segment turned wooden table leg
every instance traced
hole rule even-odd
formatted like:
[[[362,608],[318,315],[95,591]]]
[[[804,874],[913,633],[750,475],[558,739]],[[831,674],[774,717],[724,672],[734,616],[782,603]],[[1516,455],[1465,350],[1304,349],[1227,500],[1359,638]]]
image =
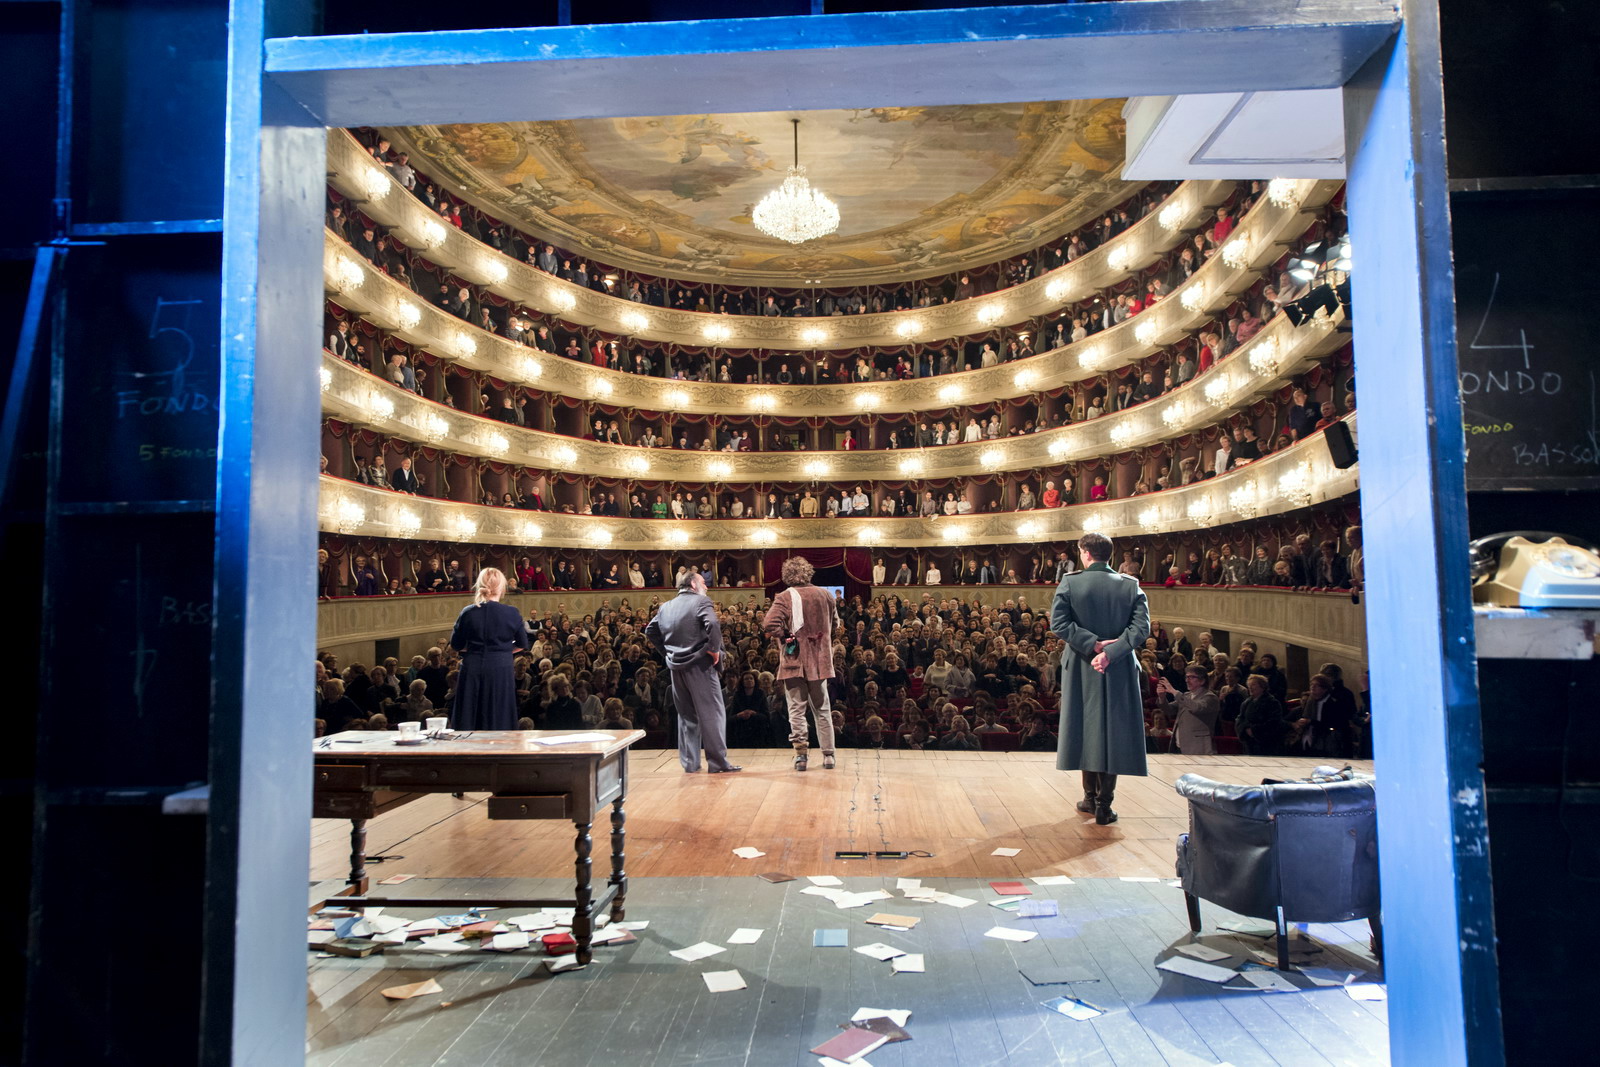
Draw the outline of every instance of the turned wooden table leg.
[[[625,914],[625,902],[627,890],[627,876],[625,870],[625,822],[624,801],[620,796],[613,804],[613,810],[611,816],[611,856],[612,872],[608,882],[617,889],[610,909],[611,922],[623,921]]]
[[[592,864],[591,857],[592,843],[590,832],[592,824],[587,822],[575,822],[577,833],[575,843],[576,859],[575,866],[576,888],[572,932],[577,943],[576,954],[580,965],[587,965],[592,959],[591,949],[593,930],[591,875]]]
[[[365,895],[368,891],[368,883],[365,852],[367,820],[363,818],[351,819],[350,846],[350,873],[347,883],[356,895]]]

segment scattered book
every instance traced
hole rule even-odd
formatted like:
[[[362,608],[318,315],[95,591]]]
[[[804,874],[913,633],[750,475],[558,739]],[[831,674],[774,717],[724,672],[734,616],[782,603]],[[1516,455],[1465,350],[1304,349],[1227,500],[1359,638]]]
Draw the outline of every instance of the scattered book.
[[[364,958],[383,951],[386,946],[381,943],[365,939],[339,938],[318,946],[322,951],[333,955],[354,958]]]
[[[848,947],[848,931],[843,929],[819,929],[814,931],[813,947]]]
[[[985,932],[983,936],[996,939],[1017,942],[1027,942],[1038,936],[1038,930],[1024,930],[996,926]]]
[[[889,1043],[896,1043],[912,1039],[911,1035],[887,1016],[877,1016],[871,1018],[839,1024],[839,1029],[843,1030],[853,1028],[868,1030],[886,1037]]]
[[[1079,1021],[1086,1021],[1104,1014],[1103,1010],[1075,998],[1059,997],[1052,1000],[1044,1002],[1045,1006],[1058,1013]]]
[[[813,1054],[829,1057],[847,1063],[852,1063],[879,1047],[887,1043],[887,1036],[868,1030],[851,1027],[810,1050]]]
[[[381,994],[388,999],[399,1000],[443,992],[443,988],[433,978],[418,982],[396,986],[381,990]]]
[[[926,969],[925,964],[925,956],[921,953],[905,954],[895,957],[891,961],[893,973],[924,973]]]
[[[994,892],[1003,896],[1016,896],[1031,895],[1031,891],[1020,881],[998,881],[988,883]]]
[[[1219,984],[1229,981],[1237,976],[1238,972],[1232,969],[1182,956],[1174,956],[1157,964],[1157,969]]]
[[[1053,900],[1037,900],[1025,899],[1018,902],[1017,915],[1022,918],[1040,918],[1055,917],[1059,916],[1058,903]]]
[[[777,884],[797,880],[794,876],[781,872],[765,872],[756,876],[770,883]]]
[[[876,913],[865,920],[868,924],[898,927],[904,929],[909,929],[916,926],[920,921],[920,917],[894,914],[890,913]]]
[[[1036,876],[1031,879],[1035,885],[1043,886],[1064,885],[1070,885],[1075,884],[1072,878],[1064,875],[1052,875],[1048,876]]]
[[[380,885],[398,885],[415,878],[415,875],[405,874],[396,875],[383,879],[376,884]]]
[[[753,847],[746,846],[733,849],[733,854],[738,857],[747,860],[761,857],[767,854]]]
[[[882,943],[875,943],[868,945],[856,947],[853,951],[881,961],[885,961],[905,955],[904,951]]]

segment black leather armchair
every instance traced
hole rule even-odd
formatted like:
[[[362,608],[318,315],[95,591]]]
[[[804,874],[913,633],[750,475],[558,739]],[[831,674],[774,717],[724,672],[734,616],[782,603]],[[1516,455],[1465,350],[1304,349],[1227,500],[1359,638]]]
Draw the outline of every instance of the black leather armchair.
[[[1382,956],[1376,812],[1374,780],[1345,769],[1318,767],[1309,779],[1252,786],[1219,783],[1188,773],[1177,780],[1176,790],[1189,801],[1190,831],[1178,837],[1176,872],[1185,893],[1191,931],[1202,929],[1198,901],[1204,899],[1242,915],[1268,920],[1276,925],[1279,968],[1288,969],[1287,923],[1292,922],[1339,922],[1366,917],[1372,929],[1374,954]]]

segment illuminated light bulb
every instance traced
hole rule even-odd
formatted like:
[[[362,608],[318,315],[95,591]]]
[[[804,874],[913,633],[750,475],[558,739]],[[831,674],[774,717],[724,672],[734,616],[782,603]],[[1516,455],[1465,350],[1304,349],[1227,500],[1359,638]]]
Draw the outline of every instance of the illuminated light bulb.
[[[520,535],[524,543],[528,543],[540,541],[543,537],[543,529],[539,524],[529,521],[522,524],[520,530]]]
[[[876,544],[882,541],[882,531],[871,527],[867,527],[860,530],[857,535],[857,538],[860,542],[868,544]]]
[[[519,364],[520,371],[524,379],[538,379],[542,374],[542,363],[530,357],[523,357]]]
[[[1129,249],[1124,245],[1119,245],[1108,254],[1107,261],[1108,265],[1112,270],[1120,272],[1128,269],[1130,257]]]
[[[591,390],[596,396],[609,397],[614,393],[614,385],[610,380],[596,376],[590,380],[590,386]]]
[[[1266,195],[1270,203],[1279,208],[1287,208],[1296,206],[1300,203],[1298,182],[1293,179],[1280,178],[1270,180],[1267,186]]]
[[[578,460],[578,454],[575,449],[570,446],[563,445],[558,447],[553,451],[559,467],[570,469],[575,466]]]
[[[643,314],[637,311],[627,311],[620,316],[620,320],[625,330],[631,333],[645,332],[649,327],[649,319]]]
[[[726,460],[714,460],[707,464],[708,473],[714,478],[720,481],[731,477],[734,472],[733,464]]]
[[[320,387],[322,392],[326,392],[330,389],[333,378],[332,371],[326,367],[320,367],[319,371]]]
[[[396,533],[403,538],[415,537],[421,530],[422,522],[421,517],[415,512],[409,509],[401,508],[396,516],[393,526]]]
[[[1215,404],[1220,404],[1225,402],[1234,387],[1232,376],[1224,372],[1215,376],[1204,385],[1204,394],[1208,402]]]
[[[1032,540],[1037,539],[1041,531],[1041,525],[1037,521],[1031,520],[1027,520],[1020,523],[1016,528],[1017,535],[1027,540]]]
[[[1136,436],[1136,428],[1129,422],[1121,422],[1111,428],[1109,433],[1110,441],[1119,446],[1124,446]]]
[[[1311,490],[1309,484],[1309,472],[1303,464],[1284,473],[1278,480],[1278,493],[1286,500],[1297,505],[1309,504],[1311,497]]]
[[[1081,527],[1084,532],[1099,532],[1105,528],[1105,520],[1103,514],[1096,512],[1085,516],[1082,520]]]
[[[1206,526],[1210,524],[1214,511],[1213,506],[1209,498],[1203,496],[1187,505],[1187,517],[1197,525]]]
[[[813,327],[804,329],[801,333],[801,340],[808,345],[820,345],[824,343],[828,340],[828,336],[827,332],[819,328]]]
[[[668,531],[667,540],[674,545],[683,546],[688,544],[689,540],[689,535],[686,530],[678,529]]]
[[[507,267],[503,263],[493,260],[484,263],[481,268],[482,272],[488,279],[490,284],[500,284],[505,282],[509,275]]]
[[[1205,296],[1199,287],[1189,286],[1180,297],[1180,303],[1182,307],[1191,312],[1199,312],[1203,308],[1205,301]]]
[[[856,397],[856,407],[860,410],[866,411],[874,409],[878,407],[881,401],[879,395],[873,392],[863,392]]]
[[[577,305],[577,296],[565,290],[552,288],[549,290],[551,303],[559,309],[565,311],[572,311]]]
[[[1259,509],[1259,495],[1257,486],[1253,481],[1231,491],[1229,495],[1229,506],[1233,511],[1246,518],[1254,517]]]
[[[1104,361],[1116,358],[1108,355],[1107,351],[1098,346],[1093,346],[1081,352],[1079,356],[1079,364],[1086,369],[1100,369]]]
[[[359,183],[368,200],[378,200],[383,198],[388,194],[391,184],[390,177],[386,170],[367,167],[362,170],[359,179]]]
[[[980,307],[976,313],[977,320],[983,325],[991,325],[999,321],[1004,316],[1004,306],[997,304],[989,304]]]
[[[1221,257],[1225,265],[1235,269],[1241,269],[1247,266],[1251,258],[1250,242],[1247,237],[1240,235],[1228,241],[1221,250]]]
[[[379,393],[372,393],[369,400],[369,407],[375,418],[385,420],[393,416],[396,407],[390,398]]]
[[[1020,390],[1027,391],[1031,388],[1036,379],[1035,373],[1031,370],[1024,370],[1017,373],[1013,379],[1014,387]]]
[[[426,418],[423,428],[423,433],[429,441],[435,443],[443,439],[449,431],[450,427],[448,422],[443,418],[435,414],[429,413]]]
[[[402,301],[397,305],[396,314],[397,319],[403,329],[414,329],[420,324],[422,315],[420,309],[412,303]]]
[[[476,536],[478,529],[477,523],[467,516],[459,514],[452,518],[451,527],[459,541],[466,542]]]
[[[726,342],[732,335],[731,329],[725,325],[714,323],[705,326],[702,332],[705,339],[714,343]]]
[[[824,477],[829,473],[830,469],[828,464],[819,460],[809,460],[803,466],[803,471],[809,478],[818,479]]]
[[[503,455],[510,450],[510,440],[502,434],[495,432],[489,432],[484,437],[483,441],[484,447],[492,453],[498,455]]]
[[[921,332],[922,326],[918,320],[911,318],[901,319],[896,325],[895,330],[896,335],[904,340],[915,336]]]
[[[1140,512],[1138,516],[1139,525],[1147,530],[1153,530],[1160,527],[1162,519],[1160,510],[1154,506]]]
[[[774,409],[776,405],[775,397],[771,394],[767,393],[758,393],[751,397],[751,404],[755,409],[765,411],[770,411]]]
[[[636,474],[647,474],[651,468],[650,460],[642,454],[631,454],[625,460],[625,465],[628,470]]]
[[[426,220],[420,228],[423,246],[427,248],[433,248],[443,243],[447,236],[447,231],[441,223],[433,220]]]
[[[1154,346],[1160,328],[1154,321],[1146,321],[1136,325],[1134,332],[1136,342],[1143,346]]]
[[[462,331],[456,331],[451,339],[453,348],[463,356],[473,356],[477,350],[477,344],[474,338]]]
[[[1048,444],[1048,452],[1051,457],[1058,460],[1061,459],[1071,451],[1071,444],[1065,437],[1057,437]]]
[[[1002,465],[1005,459],[1004,451],[997,447],[991,447],[984,450],[979,457],[980,465],[986,469],[994,469]]]
[[[1174,203],[1163,208],[1158,215],[1158,223],[1164,230],[1175,231],[1181,228],[1186,220],[1189,212],[1187,206]]]
[[[905,476],[913,476],[920,475],[925,469],[924,461],[919,456],[908,456],[901,459],[898,464],[898,471]]]
[[[598,545],[607,545],[613,542],[613,534],[605,528],[596,526],[591,528],[587,531],[586,538],[590,543]]]
[[[1045,289],[1046,298],[1050,301],[1056,303],[1061,303],[1066,301],[1071,290],[1070,283],[1065,279],[1057,278],[1048,283]]]
[[[1172,427],[1186,421],[1191,413],[1189,406],[1186,401],[1179,399],[1168,404],[1162,413],[1162,419],[1167,426]]]
[[[335,510],[336,524],[341,533],[351,533],[363,526],[366,520],[366,513],[364,508],[354,501],[346,498],[338,501]]]
[[[942,403],[949,404],[958,402],[963,396],[965,391],[961,385],[950,384],[941,387],[938,391],[938,398]]]
[[[686,407],[691,401],[689,393],[680,389],[666,391],[664,398],[669,408],[678,409]]]
[[[365,275],[360,266],[351,258],[341,255],[334,261],[335,287],[338,291],[345,292],[358,287],[364,282]]]
[[[1276,338],[1270,336],[1257,339],[1252,345],[1249,354],[1249,362],[1252,369],[1267,377],[1275,376],[1282,366],[1283,354]]]
[[[770,526],[760,526],[752,533],[752,539],[758,543],[767,544],[775,543],[777,539],[777,534],[775,529]]]

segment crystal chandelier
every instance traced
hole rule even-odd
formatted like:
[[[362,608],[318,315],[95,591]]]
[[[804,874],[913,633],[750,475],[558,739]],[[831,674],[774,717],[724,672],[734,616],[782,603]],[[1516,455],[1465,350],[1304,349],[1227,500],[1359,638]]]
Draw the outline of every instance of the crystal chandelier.
[[[839,226],[839,211],[833,201],[819,191],[812,188],[798,159],[798,127],[800,119],[791,119],[794,125],[794,164],[779,187],[762,198],[752,211],[752,221],[756,228],[767,235],[795,245],[833,233]]]

